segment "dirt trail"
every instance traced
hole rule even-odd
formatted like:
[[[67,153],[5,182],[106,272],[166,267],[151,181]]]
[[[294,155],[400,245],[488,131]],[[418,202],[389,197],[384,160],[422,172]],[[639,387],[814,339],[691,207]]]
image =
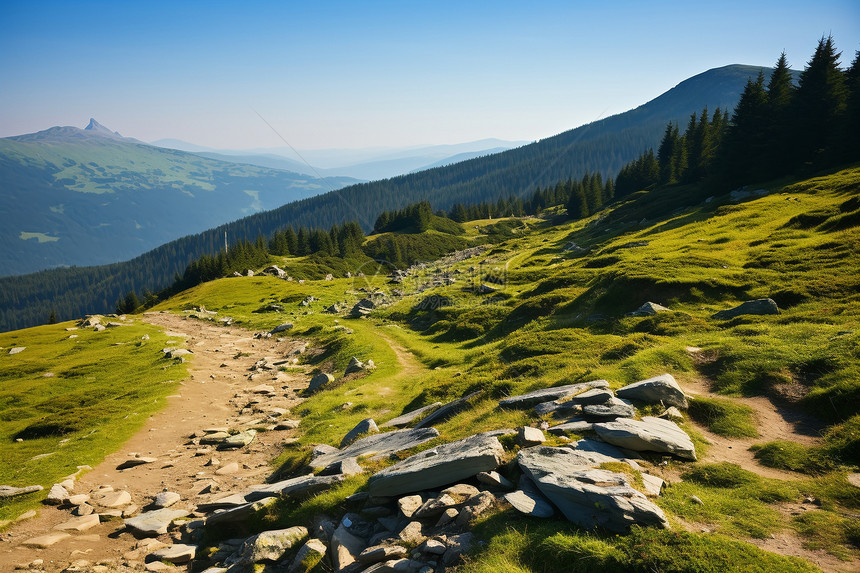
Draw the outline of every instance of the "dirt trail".
[[[764,477],[788,480],[803,479],[804,475],[793,472],[771,468],[761,465],[749,449],[753,445],[778,440],[789,440],[808,446],[820,444],[820,438],[816,437],[815,427],[802,416],[778,407],[769,399],[765,397],[731,398],[714,393],[709,383],[703,379],[681,383],[683,391],[692,396],[702,396],[735,401],[753,408],[756,425],[759,436],[755,438],[728,438],[709,431],[706,427],[691,421],[696,428],[711,444],[703,461],[710,462],[729,462],[737,464]]]
[[[280,452],[291,431],[261,431],[250,445],[234,451],[214,451],[199,456],[207,447],[193,443],[189,436],[206,428],[223,427],[241,430],[256,424],[273,426],[275,418],[268,418],[275,408],[290,409],[301,401],[295,392],[307,386],[306,368],[296,367],[287,374],[274,367],[249,371],[260,360],[267,357],[269,364],[282,361],[302,343],[288,339],[255,339],[249,331],[163,313],[150,313],[143,316],[144,321],[164,329],[177,345],[193,351],[189,364],[189,377],[181,383],[176,395],[169,397],[167,407],[150,417],[142,428],[118,451],[109,455],[94,469],[80,476],[72,494],[87,493],[103,484],[129,492],[134,504],[144,508],[158,492],[166,489],[182,495],[175,508],[193,510],[197,503],[263,482],[272,472],[271,462]],[[42,571],[61,571],[74,561],[87,560],[91,566],[104,561],[110,571],[142,570],[147,549],[133,550],[142,544],[130,534],[123,531],[122,519],[112,519],[41,550],[21,545],[28,540],[54,531],[54,527],[71,519],[70,510],[44,506],[36,518],[21,522],[3,534],[0,544],[0,571],[11,571],[18,565],[43,560]],[[156,462],[123,470],[116,467],[135,453],[157,458]],[[237,472],[219,475],[214,472],[233,462],[239,463]],[[273,386],[275,394],[253,393],[251,389],[262,384]],[[207,465],[213,457],[219,465]],[[159,539],[168,542],[169,534]]]

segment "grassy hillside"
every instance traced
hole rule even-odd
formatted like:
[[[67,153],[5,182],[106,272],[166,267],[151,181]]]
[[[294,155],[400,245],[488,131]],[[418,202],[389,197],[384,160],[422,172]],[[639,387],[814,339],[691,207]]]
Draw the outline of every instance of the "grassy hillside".
[[[97,332],[91,327],[78,327],[73,323],[63,323],[0,334],[0,460],[0,484],[43,485],[46,491],[0,502],[0,521],[17,517],[23,510],[35,507],[51,486],[65,476],[75,473],[80,465],[95,465],[108,453],[116,450],[156,411],[165,405],[165,397],[173,392],[186,374],[186,367],[181,363],[164,359],[161,349],[170,345],[168,336],[159,330],[135,320],[109,319],[121,325]],[[22,352],[10,353],[12,348],[22,348]]]
[[[800,182],[774,182],[764,195],[733,202],[728,195],[697,200],[697,189],[680,186],[634,195],[625,202],[582,221],[568,222],[562,215],[507,221],[512,238],[492,245],[478,257],[436,260],[395,285],[368,267],[357,277],[287,282],[269,277],[235,277],[204,283],[163,303],[156,309],[178,311],[200,304],[250,329],[269,329],[287,319],[295,323],[294,334],[316,340],[325,351],[306,360],[327,372],[342,372],[350,357],[372,358],[379,367],[367,376],[344,378],[302,403],[299,442],[285,449],[272,468],[285,477],[302,465],[314,443],[336,444],[360,419],[371,417],[380,423],[425,404],[455,399],[477,391],[466,410],[437,426],[444,442],[485,430],[541,423],[534,411],[500,410],[497,399],[538,388],[604,377],[613,388],[668,371],[698,398],[681,425],[696,443],[699,462],[653,459],[672,484],[656,502],[669,515],[672,531],[636,529],[626,536],[583,530],[564,521],[528,519],[509,509],[482,519],[474,531],[480,541],[463,571],[568,571],[587,566],[590,571],[817,570],[811,563],[762,551],[772,534],[793,539],[799,551],[821,550],[850,569],[860,555],[860,490],[846,480],[860,460],[860,166]],[[346,496],[363,487],[366,473],[300,506],[284,504],[267,521],[285,527],[320,512],[338,515]],[[388,302],[366,319],[348,319],[321,311],[332,303],[351,304],[372,290],[382,290]],[[792,421],[805,439],[774,442],[755,400],[765,400]],[[772,297],[780,306],[780,314],[719,320],[713,313],[759,297]],[[746,455],[743,462],[721,462],[708,453],[717,450],[713,435],[730,440]],[[626,316],[648,300],[671,309],[649,317]],[[470,239],[485,236],[498,221],[478,221],[465,226]],[[449,272],[457,281],[450,286],[432,286],[432,279]],[[312,259],[276,261],[287,268],[313,266]],[[298,305],[308,294],[320,299],[307,307]],[[274,301],[287,309],[282,312],[264,310]],[[15,343],[23,345],[31,331],[21,331]],[[743,445],[754,443],[758,458]]]

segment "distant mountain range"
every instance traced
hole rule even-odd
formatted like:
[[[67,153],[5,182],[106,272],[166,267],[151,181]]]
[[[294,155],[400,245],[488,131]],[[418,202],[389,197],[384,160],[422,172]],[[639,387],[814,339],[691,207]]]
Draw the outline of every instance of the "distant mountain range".
[[[55,127],[37,133],[0,139],[0,236],[5,247],[0,253],[0,276],[19,274],[60,266],[105,264],[131,258],[172,240],[258,212],[357,182],[356,178],[328,177],[323,182],[312,176],[275,169],[208,159],[190,153],[156,147],[120,135],[91,119],[87,128]]]
[[[530,142],[487,139],[457,144],[409,147],[402,149],[388,148],[300,150],[301,157],[311,165],[305,164],[290,147],[246,150],[221,150],[208,148],[174,139],[163,139],[151,143],[157,146],[188,151],[208,158],[286,170],[316,176],[347,176],[365,180],[379,180],[449,164],[522,146]]]

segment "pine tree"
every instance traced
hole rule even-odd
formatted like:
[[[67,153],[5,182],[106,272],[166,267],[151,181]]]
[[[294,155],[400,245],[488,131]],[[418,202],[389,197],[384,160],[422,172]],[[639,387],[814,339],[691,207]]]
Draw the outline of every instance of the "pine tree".
[[[839,145],[842,161],[855,161],[860,160],[860,51],[856,51],[853,62],[845,73],[845,84],[848,91],[844,119],[839,136]]]
[[[679,136],[677,124],[669,123],[666,128],[663,138],[658,148],[657,158],[660,172],[660,183],[664,184],[675,183],[678,179],[678,175],[676,169],[675,160],[679,143]]]
[[[763,172],[766,177],[771,178],[787,173],[791,154],[792,128],[791,106],[795,90],[785,52],[783,52],[777,61],[767,86],[767,101],[766,105],[767,125],[766,129],[768,144],[763,156]]]
[[[795,162],[802,163],[811,168],[819,168],[832,163],[836,154],[832,148],[835,142],[835,134],[847,103],[847,91],[843,72],[838,68],[840,53],[836,52],[832,37],[829,36],[820,40],[815,52],[807,67],[801,74],[797,91],[793,103],[792,115],[795,119],[794,138]]]

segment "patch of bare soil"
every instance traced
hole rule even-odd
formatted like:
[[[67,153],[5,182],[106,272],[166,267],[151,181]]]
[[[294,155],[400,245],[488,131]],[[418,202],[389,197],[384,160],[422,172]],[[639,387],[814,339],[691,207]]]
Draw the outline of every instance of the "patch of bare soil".
[[[749,449],[753,445],[778,440],[792,441],[808,446],[819,444],[818,425],[813,420],[799,412],[778,406],[766,397],[731,398],[714,393],[706,380],[685,381],[681,386],[685,393],[693,397],[702,396],[734,401],[753,408],[759,438],[731,438],[720,436],[709,431],[706,427],[691,421],[690,422],[707,440],[711,444],[702,462],[729,462],[737,464],[764,477],[788,480],[794,480],[805,477],[801,474],[767,467],[760,464]]]
[[[192,434],[201,435],[206,428],[242,430],[252,427],[273,427],[278,420],[290,418],[289,410],[301,402],[297,392],[307,387],[307,368],[290,364],[295,352],[305,344],[292,339],[268,338],[255,339],[250,331],[164,313],[148,313],[142,319],[173,334],[176,344],[193,352],[189,362],[189,377],[181,383],[177,394],[168,398],[167,407],[150,417],[142,428],[118,451],[107,456],[103,462],[77,479],[72,494],[87,493],[103,485],[129,492],[133,503],[141,508],[150,504],[154,496],[163,490],[179,493],[181,500],[171,508],[193,510],[197,504],[264,482],[273,472],[270,462],[280,453],[292,431],[262,431],[248,446],[235,450],[218,451],[191,439]],[[86,560],[85,570],[104,562],[107,571],[144,570],[147,541],[142,543],[125,530],[121,518],[110,519],[45,548],[32,548],[25,545],[28,540],[56,531],[55,527],[73,518],[68,509],[45,506],[36,518],[18,523],[2,536],[0,543],[0,571],[13,571],[16,566],[42,559],[38,570],[62,571],[75,561]],[[155,462],[121,470],[117,467],[135,454],[156,458]],[[274,392],[253,391],[261,385],[270,385]],[[234,462],[236,471],[217,472]],[[170,533],[158,539],[170,542]],[[288,366],[288,372],[280,371],[279,366]]]

